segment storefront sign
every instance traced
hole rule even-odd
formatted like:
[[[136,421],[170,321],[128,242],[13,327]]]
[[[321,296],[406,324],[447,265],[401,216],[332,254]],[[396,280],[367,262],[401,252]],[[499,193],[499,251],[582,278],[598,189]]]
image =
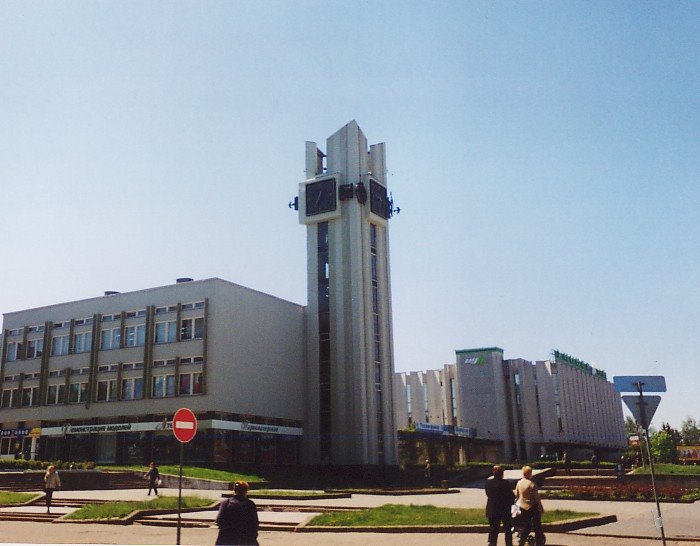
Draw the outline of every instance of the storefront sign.
[[[154,422],[121,423],[90,425],[72,425],[67,423],[62,426],[32,429],[32,433],[37,429],[41,436],[59,436],[79,434],[102,434],[126,432],[173,431],[172,421],[158,421]],[[256,433],[296,436],[301,436],[303,432],[301,428],[248,423],[219,420],[201,420],[197,427],[201,429],[232,430]],[[17,431],[0,431],[1,436],[22,436],[30,433],[30,429],[21,429]]]
[[[455,427],[455,435],[465,437],[475,438],[476,436],[476,428]]]
[[[6,429],[0,431],[0,437],[26,436],[30,433],[30,429],[26,428],[20,429]]]
[[[446,426],[442,425],[427,423],[418,422],[416,425],[416,431],[420,432],[432,434],[449,435],[450,433],[449,429]]]

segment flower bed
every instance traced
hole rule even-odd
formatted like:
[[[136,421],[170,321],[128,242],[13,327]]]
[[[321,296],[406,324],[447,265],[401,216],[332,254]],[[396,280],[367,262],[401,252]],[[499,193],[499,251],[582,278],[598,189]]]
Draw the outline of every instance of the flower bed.
[[[654,501],[654,494],[650,484],[617,484],[613,487],[600,485],[594,486],[572,486],[559,490],[545,490],[541,493],[544,498],[559,499],[594,500],[627,501]],[[692,489],[670,486],[657,487],[657,494],[660,501],[669,502],[693,502],[700,499],[700,489]]]

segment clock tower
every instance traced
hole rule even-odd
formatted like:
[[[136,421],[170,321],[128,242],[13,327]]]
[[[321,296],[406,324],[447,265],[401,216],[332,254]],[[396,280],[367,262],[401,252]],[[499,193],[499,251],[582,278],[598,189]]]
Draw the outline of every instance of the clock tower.
[[[308,463],[394,465],[398,462],[396,432],[394,420],[392,381],[394,369],[389,256],[388,225],[392,212],[387,193],[384,143],[367,146],[367,139],[354,120],[327,139],[325,154],[312,142],[306,142],[306,178],[299,186],[298,205],[300,223],[306,225],[308,268],[306,413],[304,427],[304,460]]]

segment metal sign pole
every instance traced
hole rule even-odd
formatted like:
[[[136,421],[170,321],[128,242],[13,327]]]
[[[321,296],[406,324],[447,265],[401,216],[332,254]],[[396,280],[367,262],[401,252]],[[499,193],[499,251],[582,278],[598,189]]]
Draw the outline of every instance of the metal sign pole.
[[[176,544],[179,545],[181,544],[181,512],[182,490],[183,459],[184,447],[184,443],[180,441],[179,464],[179,477],[178,500],[178,506],[177,529],[177,539]]]
[[[663,546],[666,546],[666,542],[662,515],[661,517],[660,503],[658,499],[655,483],[655,472],[653,459],[650,448],[649,436],[647,418],[646,420],[645,404],[643,398],[643,383],[639,382],[638,381],[637,386],[639,394],[639,400],[640,414],[644,430],[650,466],[652,487],[657,510],[658,521],[658,526],[660,530]],[[655,520],[655,526],[657,523]]]

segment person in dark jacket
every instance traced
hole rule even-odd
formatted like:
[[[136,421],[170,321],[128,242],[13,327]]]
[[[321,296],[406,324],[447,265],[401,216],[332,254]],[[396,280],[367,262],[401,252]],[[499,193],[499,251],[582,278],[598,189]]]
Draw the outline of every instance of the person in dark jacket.
[[[256,504],[246,496],[250,486],[246,481],[234,482],[234,496],[222,501],[219,510],[216,520],[219,530],[215,545],[258,545],[257,539],[259,524]]]
[[[144,476],[149,482],[148,496],[150,496],[152,489],[157,497],[158,496],[158,492],[157,488],[159,484],[160,480],[160,475],[158,470],[154,462],[150,462],[149,469]]]
[[[513,488],[508,481],[504,479],[504,469],[499,465],[495,465],[492,470],[492,476],[486,482],[485,489],[487,497],[486,514],[489,523],[488,546],[496,546],[501,523],[503,523],[505,542],[506,546],[513,546],[512,533],[511,508],[515,499]]]

